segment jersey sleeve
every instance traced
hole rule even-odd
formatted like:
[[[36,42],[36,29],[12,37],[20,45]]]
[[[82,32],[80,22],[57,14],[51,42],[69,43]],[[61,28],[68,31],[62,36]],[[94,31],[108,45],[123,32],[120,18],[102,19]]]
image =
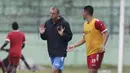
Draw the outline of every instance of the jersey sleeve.
[[[107,30],[103,22],[99,20],[96,20],[95,24],[95,28],[101,32],[102,33],[106,31],[107,31]]]
[[[5,40],[8,41],[10,41],[10,34],[9,32]]]

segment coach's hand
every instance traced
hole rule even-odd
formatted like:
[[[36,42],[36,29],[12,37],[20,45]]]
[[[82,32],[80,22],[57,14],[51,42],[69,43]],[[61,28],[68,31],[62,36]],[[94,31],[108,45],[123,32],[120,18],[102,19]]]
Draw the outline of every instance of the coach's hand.
[[[67,49],[68,52],[73,51],[75,49],[74,45],[70,45],[72,46],[68,46]]]
[[[41,35],[42,34],[44,33],[46,28],[45,27],[44,25],[40,25],[39,30]]]
[[[60,36],[63,36],[64,33],[63,33],[65,29],[66,28],[62,26],[58,26],[57,29],[58,32]]]

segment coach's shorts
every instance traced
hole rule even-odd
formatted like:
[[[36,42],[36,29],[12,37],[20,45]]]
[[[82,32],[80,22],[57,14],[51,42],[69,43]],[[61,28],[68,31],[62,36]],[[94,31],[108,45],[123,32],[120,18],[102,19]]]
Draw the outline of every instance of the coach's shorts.
[[[87,55],[87,60],[88,68],[91,69],[99,69],[101,65],[102,60],[104,55],[104,51],[103,53],[98,53],[88,56]]]
[[[52,68],[54,68],[62,70],[64,69],[64,57],[50,57],[52,65]]]
[[[20,57],[10,56],[9,55],[8,62],[9,60],[9,65],[13,65],[17,67],[19,63]]]

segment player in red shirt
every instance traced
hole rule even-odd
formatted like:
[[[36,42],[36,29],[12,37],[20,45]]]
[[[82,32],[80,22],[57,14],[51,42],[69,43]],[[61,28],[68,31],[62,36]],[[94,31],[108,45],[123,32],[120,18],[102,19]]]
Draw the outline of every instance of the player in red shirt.
[[[18,26],[17,22],[13,22],[12,25],[12,27],[13,31],[9,32],[4,44],[2,45],[1,49],[2,49],[9,43],[10,43],[9,56],[9,64],[7,69],[7,73],[16,73],[16,69],[18,64],[19,64],[19,61],[21,57],[22,53],[22,49],[25,45],[25,38],[24,33],[18,30],[19,26]]]

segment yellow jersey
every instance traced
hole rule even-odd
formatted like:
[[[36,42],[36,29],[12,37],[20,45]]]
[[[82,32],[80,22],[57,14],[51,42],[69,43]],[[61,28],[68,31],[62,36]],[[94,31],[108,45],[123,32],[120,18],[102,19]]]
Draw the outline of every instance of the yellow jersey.
[[[94,54],[99,52],[104,40],[102,32],[106,31],[106,28],[103,23],[99,20],[95,18],[93,18],[89,23],[87,22],[84,23],[84,35],[85,37],[84,38],[86,43],[87,49],[87,56]]]

